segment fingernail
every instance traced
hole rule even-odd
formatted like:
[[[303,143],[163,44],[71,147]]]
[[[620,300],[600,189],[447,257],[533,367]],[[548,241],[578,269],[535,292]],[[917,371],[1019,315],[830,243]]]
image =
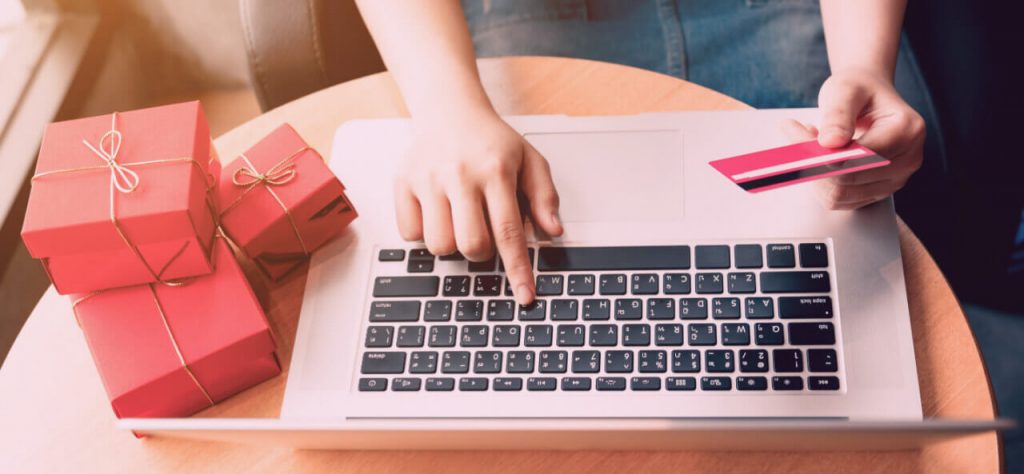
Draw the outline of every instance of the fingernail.
[[[520,305],[526,305],[532,302],[533,297],[533,293],[531,289],[527,284],[521,284],[516,287],[515,295],[517,300]]]
[[[553,212],[550,217],[551,221],[555,226],[560,227],[561,227],[561,222],[557,213]]]

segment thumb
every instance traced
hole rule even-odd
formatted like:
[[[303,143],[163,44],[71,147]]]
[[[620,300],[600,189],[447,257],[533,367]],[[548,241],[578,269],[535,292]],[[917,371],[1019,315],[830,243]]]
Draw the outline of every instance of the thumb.
[[[559,197],[553,182],[548,162],[528,143],[524,143],[524,161],[521,178],[522,190],[530,205],[531,219],[548,235],[557,236],[562,234],[563,228],[558,217]]]
[[[852,139],[856,129],[857,120],[869,100],[869,95],[867,90],[859,84],[846,81],[837,81],[830,78],[823,85],[819,93],[818,102],[823,114],[818,140],[821,146],[835,148],[847,145]]]
[[[787,119],[781,122],[780,127],[785,136],[793,143],[798,143],[817,139],[818,131],[813,125],[807,125],[794,119]]]

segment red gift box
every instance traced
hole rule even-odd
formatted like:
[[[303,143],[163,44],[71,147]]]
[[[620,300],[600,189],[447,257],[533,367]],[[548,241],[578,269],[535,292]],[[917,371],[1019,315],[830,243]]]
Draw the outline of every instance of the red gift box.
[[[284,124],[224,168],[218,186],[218,200],[221,204],[221,225],[226,235],[271,279],[279,279],[300,265],[312,252],[340,233],[358,215],[344,193],[344,187],[316,151],[309,147],[290,125]]]
[[[198,101],[49,124],[43,138],[22,231],[22,238],[31,256],[40,259],[58,291],[65,295],[207,274],[213,270],[208,256],[216,227],[210,189],[220,172],[211,143],[208,126]]]
[[[212,274],[183,281],[179,286],[152,284],[102,291],[79,297],[74,302],[75,313],[117,417],[174,417],[190,415],[279,373],[281,369],[275,354],[276,345],[261,307],[227,244],[221,239],[216,239],[213,254],[216,271]]]

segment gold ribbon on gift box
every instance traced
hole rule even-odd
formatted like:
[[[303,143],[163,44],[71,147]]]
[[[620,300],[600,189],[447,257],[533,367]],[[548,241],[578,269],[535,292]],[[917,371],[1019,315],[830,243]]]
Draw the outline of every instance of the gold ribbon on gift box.
[[[244,188],[235,200],[221,211],[221,217],[238,206],[248,194],[258,187],[263,187],[282,209],[299,243],[303,253],[308,256],[310,252],[305,242],[290,210],[273,188],[287,184],[297,177],[295,161],[298,157],[311,148],[307,145],[298,149],[262,173],[258,171],[253,163],[244,153],[240,155],[240,159],[244,161],[245,165],[236,170],[232,177],[232,182],[235,186]]]
[[[131,168],[135,167],[184,162],[192,163],[202,174],[207,175],[207,205],[211,207],[211,215],[216,226],[216,214],[212,209],[209,198],[209,192],[213,186],[211,177],[193,157],[184,157],[152,160],[127,163],[121,163],[117,161],[123,137],[117,126],[117,111],[111,115],[111,129],[102,135],[96,147],[83,138],[82,143],[103,161],[103,165],[87,166],[56,170],[38,173],[32,177],[32,182],[45,177],[66,174],[104,170],[110,170],[109,203],[109,218],[119,236],[132,253],[136,256],[156,282],[172,286],[180,285],[180,282],[163,280],[162,274],[187,248],[187,241],[159,271],[154,270],[138,248],[129,238],[117,219],[116,206],[116,194],[129,194],[136,190],[141,183],[139,175]],[[209,261],[212,245],[210,249],[203,249]]]

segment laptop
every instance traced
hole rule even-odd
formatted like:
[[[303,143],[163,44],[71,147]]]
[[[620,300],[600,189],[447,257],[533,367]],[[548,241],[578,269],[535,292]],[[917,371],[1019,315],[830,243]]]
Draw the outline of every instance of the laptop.
[[[816,123],[816,109],[694,112],[597,117],[539,116],[508,117],[508,121],[549,160],[561,198],[562,238],[543,236],[527,223],[531,261],[537,278],[537,302],[524,308],[513,303],[500,259],[473,263],[458,255],[432,256],[421,243],[401,242],[394,220],[391,179],[408,146],[412,129],[406,119],[345,122],[336,132],[330,165],[345,183],[361,215],[346,236],[313,255],[280,420],[123,420],[121,425],[144,433],[333,448],[629,448],[711,447],[748,449],[824,445],[864,449],[865,443],[893,449],[998,428],[1004,422],[923,420],[896,221],[891,198],[854,212],[826,211],[808,184],[754,194],[746,192],[708,166],[711,160],[787,144],[778,124],[788,117]]]

